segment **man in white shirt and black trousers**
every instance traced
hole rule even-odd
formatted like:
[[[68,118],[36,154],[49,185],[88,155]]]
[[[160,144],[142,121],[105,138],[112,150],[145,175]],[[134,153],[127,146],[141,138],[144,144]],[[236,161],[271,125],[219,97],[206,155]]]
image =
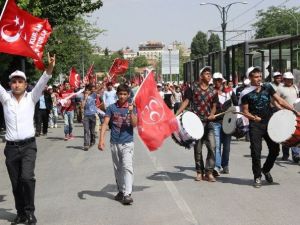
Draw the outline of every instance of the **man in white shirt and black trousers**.
[[[35,106],[41,95],[44,88],[51,77],[53,69],[55,65],[55,56],[51,57],[48,52],[48,67],[31,92],[26,92],[27,85],[26,76],[22,71],[16,71],[9,76],[11,91],[7,92],[0,84],[0,100],[3,105],[5,121],[6,123],[6,145],[4,151],[6,158],[6,165],[11,182],[15,201],[15,205],[17,212],[17,216],[11,224],[27,223],[29,225],[35,225],[37,221],[34,214],[35,208],[34,202],[35,190],[35,176],[34,172],[37,150],[35,138],[34,122],[33,121]]]

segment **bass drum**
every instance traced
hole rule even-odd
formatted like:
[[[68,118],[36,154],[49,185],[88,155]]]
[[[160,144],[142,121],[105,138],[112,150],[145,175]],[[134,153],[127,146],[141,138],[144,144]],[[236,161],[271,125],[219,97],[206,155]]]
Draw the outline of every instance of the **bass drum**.
[[[204,130],[203,125],[201,121],[198,116],[194,113],[189,111],[186,111],[177,116],[177,118],[179,129],[178,131],[173,133],[172,136],[173,139],[177,144],[186,148],[190,148],[193,147],[197,140],[201,139],[204,133]]]

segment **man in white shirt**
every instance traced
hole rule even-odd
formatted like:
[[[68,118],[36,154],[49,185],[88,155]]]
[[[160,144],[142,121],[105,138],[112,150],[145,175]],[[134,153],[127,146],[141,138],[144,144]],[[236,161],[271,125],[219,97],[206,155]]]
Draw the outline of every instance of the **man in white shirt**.
[[[287,72],[283,74],[283,85],[280,85],[277,89],[277,93],[291,105],[293,105],[298,97],[299,97],[299,91],[297,87],[293,82],[294,78],[293,74],[291,72]],[[300,159],[300,149],[297,147],[291,147],[293,161],[296,163],[298,163]],[[285,161],[287,161],[289,157],[289,147],[287,147],[283,145],[282,147],[282,151],[283,155],[281,159]]]
[[[35,105],[38,102],[43,90],[51,76],[55,63],[55,56],[51,57],[48,53],[48,58],[49,66],[41,77],[36,85],[31,92],[26,92],[27,85],[26,76],[22,71],[16,71],[9,76],[11,91],[7,92],[0,84],[0,100],[3,105],[5,121],[6,123],[6,145],[4,151],[6,158],[6,165],[11,182],[15,201],[15,206],[17,211],[17,215],[12,224],[27,223],[29,225],[35,225],[37,221],[34,214],[35,208],[34,202],[35,188],[35,177],[34,172],[37,149],[35,138],[35,133],[33,119],[34,115]]]

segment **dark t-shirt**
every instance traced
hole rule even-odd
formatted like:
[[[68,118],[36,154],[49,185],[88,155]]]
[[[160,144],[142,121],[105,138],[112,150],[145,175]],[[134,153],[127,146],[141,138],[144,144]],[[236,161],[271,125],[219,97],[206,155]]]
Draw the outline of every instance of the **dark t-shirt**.
[[[206,121],[209,116],[210,115],[213,104],[218,102],[218,96],[214,89],[210,86],[206,90],[202,90],[197,83],[196,85],[193,85],[193,89],[189,88],[185,91],[184,98],[189,100],[191,103],[192,111],[200,117],[201,121]]]
[[[126,143],[133,142],[133,127],[130,122],[130,115],[128,115],[128,104],[127,104],[122,107],[119,106],[117,101],[117,103],[112,104],[107,108],[105,116],[110,118],[111,128],[111,143],[118,144],[122,144]],[[136,114],[136,111],[133,112]]]
[[[262,118],[261,122],[264,123],[268,123],[268,122],[272,115],[272,110],[270,105],[271,101],[271,98],[276,92],[272,86],[271,84],[267,83],[262,86],[260,92],[257,93],[256,90],[253,91],[243,96],[241,100],[243,105],[248,103],[248,108],[250,113],[258,116]]]

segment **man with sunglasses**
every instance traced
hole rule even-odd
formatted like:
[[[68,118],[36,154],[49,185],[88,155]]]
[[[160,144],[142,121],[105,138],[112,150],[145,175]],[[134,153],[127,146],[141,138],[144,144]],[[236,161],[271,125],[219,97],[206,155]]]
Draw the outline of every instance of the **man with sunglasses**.
[[[11,181],[17,214],[17,216],[11,224],[27,223],[29,225],[35,225],[37,221],[34,214],[35,208],[34,202],[35,188],[35,177],[34,172],[37,150],[34,125],[33,121],[35,106],[39,99],[48,81],[51,77],[55,63],[55,56],[51,57],[48,53],[48,58],[49,66],[41,77],[36,85],[30,93],[26,91],[27,85],[25,73],[17,70],[9,76],[11,91],[7,92],[0,84],[0,100],[3,106],[4,114],[6,125],[6,145],[4,151],[6,158],[6,164],[9,176]]]

